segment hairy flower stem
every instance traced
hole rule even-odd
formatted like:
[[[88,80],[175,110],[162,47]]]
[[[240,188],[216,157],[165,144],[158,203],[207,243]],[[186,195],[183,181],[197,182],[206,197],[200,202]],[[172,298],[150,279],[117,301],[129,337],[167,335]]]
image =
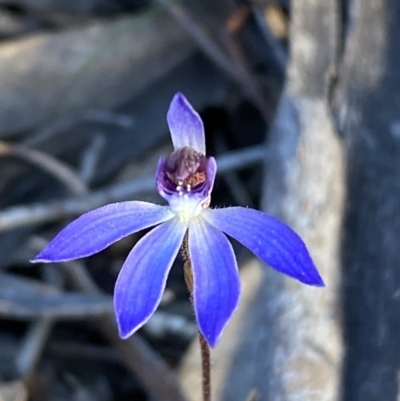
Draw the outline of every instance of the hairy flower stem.
[[[203,401],[211,401],[211,366],[210,349],[207,342],[202,334],[199,331],[199,339],[201,355],[202,363],[202,383]]]
[[[199,340],[201,356],[202,364],[202,385],[203,401],[211,401],[211,366],[210,349],[208,344],[201,332],[199,330]],[[186,284],[190,293],[190,298],[193,305],[193,277],[190,256],[188,249],[187,240],[187,235],[186,235],[182,245],[182,253],[184,260],[184,275]]]

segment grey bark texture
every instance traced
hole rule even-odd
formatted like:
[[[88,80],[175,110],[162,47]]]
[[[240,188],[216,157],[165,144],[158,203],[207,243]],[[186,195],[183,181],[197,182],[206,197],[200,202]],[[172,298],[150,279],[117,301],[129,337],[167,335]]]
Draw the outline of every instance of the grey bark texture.
[[[292,4],[291,59],[288,68],[287,85],[280,103],[274,127],[270,136],[269,147],[273,157],[266,162],[264,210],[288,222],[305,241],[326,284],[326,288],[309,288],[278,275],[274,272],[267,271],[263,285],[265,309],[258,322],[260,326],[258,359],[256,371],[265,372],[257,375],[256,387],[262,400],[291,401],[299,400],[318,401],[337,400],[340,393],[342,346],[340,322],[338,313],[340,276],[340,239],[344,192],[344,168],[342,147],[334,126],[329,107],[329,97],[338,51],[338,23],[339,13],[337,3],[317,0],[310,1],[296,0]]]
[[[347,344],[347,350],[343,373],[343,401],[398,401],[400,396],[399,377],[400,357],[400,194],[400,3],[396,0],[361,0],[355,3],[350,18],[349,32],[333,105],[339,130],[343,136],[346,147],[347,169],[347,196],[342,249],[344,338]]]

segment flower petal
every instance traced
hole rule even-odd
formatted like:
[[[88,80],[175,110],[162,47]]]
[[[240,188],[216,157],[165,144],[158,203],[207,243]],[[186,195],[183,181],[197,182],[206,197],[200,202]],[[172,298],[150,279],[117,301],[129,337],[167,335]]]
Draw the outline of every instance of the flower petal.
[[[179,222],[176,218],[155,228],[139,240],[128,256],[119,274],[114,291],[114,305],[119,331],[121,338],[127,338],[147,322],[158,306],[165,286],[168,274],[181,245],[188,226]]]
[[[191,257],[194,287],[193,292],[194,306],[199,328],[210,346],[215,347],[226,325],[237,307],[240,293],[240,280],[235,256],[231,245],[227,238],[220,230],[209,224],[201,217],[191,221],[189,228],[189,252]]]
[[[203,217],[210,223],[238,241],[252,251],[255,255],[275,269],[292,277],[306,284],[318,286],[323,286],[324,284],[313,262],[303,241],[289,226],[275,218],[257,210],[240,207],[228,207],[230,208],[208,210],[203,213]]]
[[[110,245],[126,236],[138,231],[166,221],[174,217],[173,213],[167,207],[145,202],[135,201],[125,202],[110,204],[91,211],[81,216],[62,230],[32,262],[58,262],[76,259],[92,255],[104,249]]]
[[[183,94],[177,93],[171,102],[167,115],[167,120],[171,134],[173,145],[175,150],[185,147],[189,147],[204,155],[206,151],[205,146],[205,140],[203,123],[198,113],[193,108]]]

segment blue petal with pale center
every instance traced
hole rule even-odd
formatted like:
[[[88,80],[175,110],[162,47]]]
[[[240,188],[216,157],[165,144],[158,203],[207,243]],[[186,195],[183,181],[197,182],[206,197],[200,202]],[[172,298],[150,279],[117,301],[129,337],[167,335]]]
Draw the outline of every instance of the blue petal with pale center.
[[[233,314],[238,304],[240,292],[240,280],[235,256],[231,245],[225,235],[219,230],[199,216],[191,221],[189,225],[189,252],[191,257],[193,277],[193,291],[194,307],[199,329],[209,344],[213,348],[217,343],[226,325]]]
[[[76,219],[60,232],[32,262],[59,262],[71,260],[89,256],[99,252],[115,242],[129,235],[138,231],[166,221],[174,217],[174,214],[167,207],[139,201],[129,201],[106,205],[85,214]]]
[[[186,98],[182,93],[176,93],[171,103],[167,115],[167,120],[170,131],[173,144],[175,151],[184,147],[189,147],[204,155],[206,151],[205,146],[205,139],[203,123],[199,115],[193,108]]]
[[[121,338],[127,338],[148,321],[156,309],[159,303],[166,284],[167,276],[179,250],[188,226],[179,222],[176,218],[158,226],[143,237],[134,247],[128,256],[119,274],[114,291],[114,305],[119,331]]]
[[[315,266],[303,241],[289,226],[277,219],[271,216],[257,210],[241,207],[230,207],[228,208],[208,210],[203,213],[203,217],[211,224],[235,239],[248,248],[258,257],[273,268],[306,284],[317,286],[323,286],[324,284]]]

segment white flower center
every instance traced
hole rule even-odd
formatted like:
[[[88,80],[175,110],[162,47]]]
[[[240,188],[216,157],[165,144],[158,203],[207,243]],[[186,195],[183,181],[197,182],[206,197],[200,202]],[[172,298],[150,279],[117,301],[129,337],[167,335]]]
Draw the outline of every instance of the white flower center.
[[[210,203],[210,199],[208,198],[205,200],[200,200],[187,194],[180,194],[169,199],[169,205],[173,213],[178,217],[181,222],[186,222],[195,217],[199,215],[203,210],[207,209]]]

